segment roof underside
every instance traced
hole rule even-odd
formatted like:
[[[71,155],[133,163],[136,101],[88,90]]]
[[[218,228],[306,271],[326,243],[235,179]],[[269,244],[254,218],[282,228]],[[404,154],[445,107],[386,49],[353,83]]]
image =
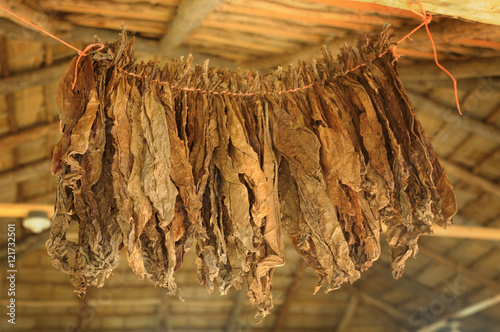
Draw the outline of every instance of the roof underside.
[[[132,273],[125,258],[103,289],[91,289],[82,301],[76,297],[66,275],[52,267],[43,245],[48,233],[36,236],[22,227],[20,219],[3,217],[0,221],[1,270],[0,275],[1,331],[15,331],[3,313],[10,298],[7,294],[7,223],[15,223],[17,228],[16,331],[347,331],[420,331],[429,324],[440,322],[432,331],[452,331],[451,321],[459,321],[461,331],[496,331],[500,325],[500,264],[500,241],[430,236],[420,238],[420,254],[407,262],[404,276],[396,281],[392,278],[388,252],[385,246],[379,260],[354,284],[326,294],[312,294],[317,281],[315,275],[304,267],[292,246],[288,246],[285,253],[286,265],[275,271],[273,287],[274,312],[258,324],[244,292],[231,291],[227,296],[211,295],[197,283],[193,252],[186,255],[185,264],[176,274],[176,281],[182,292],[183,302]],[[335,53],[344,43],[352,44],[361,33],[379,31],[383,24],[391,24],[399,39],[421,23],[421,19],[410,11],[361,2],[325,0],[226,1],[152,0],[88,0],[7,0],[0,3],[82,49],[96,37],[112,42],[124,23],[130,36],[135,36],[138,59],[159,61],[191,53],[198,64],[210,58],[210,65],[264,71],[319,56],[322,44]],[[456,112],[452,81],[434,65],[433,51],[425,29],[421,29],[398,48],[401,79],[454,187],[459,210],[455,225],[490,228],[492,233],[500,227],[500,34],[500,26],[466,21],[435,15],[430,26],[440,61],[457,79],[463,117]],[[52,149],[60,137],[56,97],[57,83],[75,51],[28,28],[10,15],[0,14],[0,203],[54,204],[56,182],[50,171]],[[487,1],[493,14],[500,11],[497,1]],[[493,299],[489,306],[481,307],[489,299]],[[78,236],[76,227],[69,236]]]

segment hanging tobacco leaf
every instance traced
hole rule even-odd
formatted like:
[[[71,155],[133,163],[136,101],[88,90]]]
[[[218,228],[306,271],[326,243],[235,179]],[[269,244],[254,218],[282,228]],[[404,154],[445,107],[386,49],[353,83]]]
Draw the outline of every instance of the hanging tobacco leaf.
[[[131,43],[122,40],[105,46],[101,53],[79,61],[75,89],[71,89],[76,61],[72,62],[59,84],[58,101],[63,134],[54,152],[52,171],[58,178],[56,211],[47,248],[54,266],[69,274],[79,294],[83,296],[87,285],[101,286],[118,263],[121,249],[126,251],[130,267],[142,278],[146,276],[173,294],[177,292],[174,276],[183,263],[184,255],[195,243],[198,279],[211,292],[217,288],[222,295],[231,287],[239,289],[246,281],[249,297],[264,317],[272,307],[271,287],[274,268],[284,264],[284,231],[290,238],[292,244],[319,278],[316,291],[326,284],[326,291],[338,288],[345,282],[354,282],[379,256],[382,224],[386,225],[394,277],[401,276],[407,257],[416,254],[418,235],[431,232],[434,224],[447,228],[457,209],[452,188],[400,82],[392,53],[379,56],[390,47],[391,31],[386,29],[379,34],[364,36],[355,47],[343,49],[337,59],[325,50],[323,58],[309,61],[265,75],[252,71],[243,73],[205,66],[191,68],[192,58],[170,61],[161,70],[156,63],[135,64]],[[78,243],[67,240],[65,235],[71,222],[79,225]]]

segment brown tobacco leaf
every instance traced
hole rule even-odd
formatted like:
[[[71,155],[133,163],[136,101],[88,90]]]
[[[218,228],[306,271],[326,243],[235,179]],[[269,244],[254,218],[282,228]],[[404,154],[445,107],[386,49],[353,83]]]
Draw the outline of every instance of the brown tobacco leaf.
[[[75,89],[71,89],[76,61],[72,62],[60,81],[57,100],[64,133],[54,151],[52,170],[58,177],[56,211],[47,248],[54,266],[69,274],[78,294],[83,295],[87,285],[101,286],[119,262],[119,249],[125,248],[129,265],[141,278],[146,276],[173,294],[177,292],[175,273],[182,265],[185,253],[195,244],[198,279],[211,292],[216,289],[223,295],[232,287],[240,289],[245,281],[248,295],[262,317],[272,309],[272,280],[274,269],[284,264],[283,231],[289,236],[293,245],[319,279],[315,292],[325,284],[328,291],[355,280],[380,256],[382,223],[386,225],[394,277],[401,276],[406,259],[417,252],[418,235],[431,232],[434,224],[447,228],[457,210],[453,190],[399,80],[392,53],[379,56],[390,47],[391,30],[384,30],[380,34],[364,36],[354,47],[342,49],[337,59],[325,50],[323,58],[309,61],[265,75],[255,72],[234,72],[205,65],[192,69],[192,58],[170,60],[161,70],[155,63],[135,64],[132,44],[123,40],[105,46],[106,59],[113,54],[113,62],[100,60],[105,58],[99,53],[80,61]],[[79,224],[78,242],[67,241],[66,233],[71,222]]]

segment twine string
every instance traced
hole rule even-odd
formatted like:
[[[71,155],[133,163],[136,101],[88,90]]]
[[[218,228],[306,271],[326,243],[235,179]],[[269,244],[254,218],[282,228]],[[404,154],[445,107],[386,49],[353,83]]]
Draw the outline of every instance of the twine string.
[[[425,28],[433,49],[434,58],[436,65],[452,79],[454,87],[455,100],[457,108],[459,113],[462,114],[460,107],[459,101],[458,92],[457,82],[453,75],[443,66],[438,62],[437,52],[433,38],[428,25],[432,19],[432,15],[426,13],[423,7],[420,3],[412,2],[409,7],[410,11],[422,18],[422,24],[418,28],[425,24]],[[415,11],[417,10],[412,9],[412,6],[418,6],[421,12]]]
[[[396,49],[405,39],[412,39],[409,37],[423,26],[425,26],[428,36],[432,46],[436,65],[449,76],[453,79],[456,105],[459,112],[461,114],[458,95],[457,81],[450,72],[439,63],[437,56],[437,52],[433,38],[428,25],[432,19],[432,15],[426,13],[422,5],[417,2],[411,2],[408,9],[422,19],[422,23],[398,41],[390,48],[376,56],[367,62],[345,71],[344,75],[352,72],[360,68],[368,65],[389,52],[393,53],[395,60],[399,59],[400,55],[396,53]],[[99,47],[95,52],[102,50],[106,45],[98,43],[89,44],[83,51],[59,38],[51,33],[0,5],[0,9],[2,9],[18,19],[31,26],[35,29],[43,33],[60,42],[66,46],[76,51],[79,55],[76,62],[74,80],[72,84],[72,89],[74,90],[78,74],[78,65],[82,57],[88,56],[91,48]],[[161,84],[168,85],[171,89],[175,89],[183,91],[188,91],[206,93],[210,93],[218,95],[226,94],[236,96],[251,96],[276,93],[280,94],[289,93],[293,93],[310,88],[316,83],[314,83],[293,89],[277,91],[266,91],[251,93],[206,90],[198,88],[179,87],[172,85],[168,82],[153,80]],[[135,77],[144,78],[143,76],[128,72],[120,68],[122,72]],[[414,6],[419,6],[419,11],[412,8]]]

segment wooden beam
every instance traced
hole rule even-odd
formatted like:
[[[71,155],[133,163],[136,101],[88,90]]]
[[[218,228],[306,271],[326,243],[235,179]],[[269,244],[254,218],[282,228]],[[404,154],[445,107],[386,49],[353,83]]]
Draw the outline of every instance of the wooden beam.
[[[103,301],[99,299],[88,299],[88,305],[93,307],[112,306],[137,306],[158,305],[162,302],[160,298],[145,298],[141,299],[112,299],[108,301]],[[75,300],[26,300],[16,299],[16,304],[23,308],[36,307],[38,308],[43,307],[48,307],[52,308],[61,307],[75,307],[79,306],[80,302],[75,297]],[[7,304],[8,300],[2,299],[0,302],[2,305]],[[214,301],[206,301],[212,303]]]
[[[375,12],[379,15],[384,16],[382,15],[401,17],[413,19],[416,19],[416,16],[407,9],[399,9],[377,4],[375,3],[371,4],[365,3],[361,3],[357,1],[335,0],[302,0],[302,1],[321,4],[328,5],[333,7],[351,10],[366,12]]]
[[[358,296],[355,294],[351,294],[350,298],[349,299],[343,316],[338,325],[337,324],[336,332],[341,332],[345,330],[352,319],[356,310],[358,306]]]
[[[271,19],[280,22],[284,25],[292,21],[292,24],[298,22],[303,25],[324,26],[334,28],[346,29],[366,32],[378,30],[379,26],[387,22],[387,19],[374,15],[366,15],[359,13],[349,13],[345,11],[341,12],[328,10],[309,10],[303,6],[299,8],[295,5],[279,3],[283,1],[243,1],[238,3],[226,4],[222,7],[222,11],[234,14],[245,15],[249,15],[254,17]],[[397,18],[391,18],[393,25],[402,25],[403,21]]]
[[[38,249],[49,239],[50,228],[40,233],[30,235],[23,239],[16,242],[16,261],[18,262],[24,257],[30,253]],[[3,268],[7,265],[7,254],[8,252],[7,245],[0,247],[0,267]]]
[[[0,203],[0,218],[25,218],[30,211],[41,211],[46,212],[48,217],[51,218],[54,212],[54,206],[45,204],[33,204],[11,203]]]
[[[43,12],[38,11],[26,5],[22,1],[16,0],[0,0],[0,5],[33,23],[45,30],[56,35],[61,31],[71,29],[71,25],[67,22],[61,21],[54,17],[53,15],[49,17],[49,15]],[[34,29],[30,24],[25,23],[2,9],[0,9],[0,16],[8,19],[29,29]]]
[[[500,186],[497,185],[489,181],[470,172],[465,169],[445,160],[440,160],[441,165],[443,166],[447,174],[451,175],[463,181],[473,185],[486,192],[496,197],[500,198]]]
[[[431,332],[436,331],[449,325],[450,320],[457,319],[461,319],[466,318],[489,308],[499,303],[500,303],[500,294],[483,300],[468,306],[462,309],[450,314],[445,316],[439,320],[423,328],[418,330],[417,332]]]
[[[471,21],[499,25],[498,14],[499,10],[497,0],[488,0],[479,2],[475,0],[450,1],[446,0],[420,0],[419,2],[427,12],[438,14],[455,18],[459,18]],[[405,0],[357,0],[361,2],[374,3],[391,7],[408,10],[409,8],[409,2]],[[413,9],[418,10],[418,7],[412,7]]]
[[[61,60],[50,66],[38,69],[29,70],[21,73],[15,74],[7,78],[0,79],[0,95],[3,95],[34,86],[46,84],[51,82],[58,81],[70,63],[71,59],[64,59],[66,60]],[[233,69],[237,67],[234,62],[189,51],[185,49],[177,49],[173,54],[180,55],[187,55],[191,53],[194,58],[193,64],[202,64],[206,59],[210,59],[210,65]]]
[[[56,81],[60,78],[70,63],[71,59],[68,59],[59,61],[53,65],[38,69],[31,70],[16,74],[9,77],[0,79],[0,95],[3,95],[34,86],[41,85]]]
[[[447,237],[466,239],[483,240],[500,241],[500,229],[498,228],[479,227],[467,226],[452,226],[446,229],[439,227],[433,227],[433,234],[422,234],[422,236]],[[386,226],[382,224],[382,231],[385,232],[386,230]],[[464,219],[459,216],[455,216],[459,219]]]
[[[242,289],[238,291],[237,292],[235,302],[230,316],[227,324],[225,328],[225,332],[235,332],[239,331],[238,328],[238,324],[239,324],[238,320],[241,314],[243,307],[244,301],[246,298],[246,292]]]
[[[447,237],[467,239],[483,240],[500,241],[500,229],[482,227],[460,226],[453,226],[447,229],[443,229],[439,227],[435,227],[431,236],[440,237]],[[54,210],[54,204],[32,204],[10,203],[0,203],[0,218],[22,218],[26,217],[29,211],[45,211],[50,219],[52,217]],[[427,236],[427,233],[422,235]]]
[[[440,227],[434,227],[432,236],[439,237],[447,237],[465,239],[485,240],[494,241],[500,241],[500,229],[498,228],[479,227],[463,226],[452,226],[447,229],[444,229]]]
[[[403,289],[413,294],[415,300],[421,299],[429,303],[434,300],[440,298],[443,294],[441,289],[432,288],[416,280],[414,276],[418,276],[420,272],[414,273],[411,275],[405,274],[403,278],[393,279],[390,266],[390,259],[389,255],[381,255],[379,262],[381,263],[376,263],[369,269],[380,277],[382,277],[396,289]],[[489,323],[493,323],[494,321],[480,314],[478,318]],[[457,297],[460,295],[462,300],[466,298],[461,294],[456,294],[456,301],[462,301]],[[456,304],[457,302],[449,303],[449,309],[453,308],[453,304]],[[455,299],[451,299],[451,301],[455,301]],[[425,271],[425,268],[420,271]],[[408,316],[412,318],[412,315]],[[388,292],[391,291],[389,288]]]
[[[432,30],[433,38],[438,46],[441,44],[459,43],[466,35],[468,39],[474,38],[478,39],[487,38],[491,35],[494,39],[500,32],[500,26],[496,27],[480,24],[469,24],[459,21],[449,21],[440,23],[432,24]],[[243,68],[269,69],[279,66],[287,65],[291,63],[295,64],[296,60],[303,60],[317,57],[321,53],[321,49],[324,43],[313,46],[309,46],[297,52],[280,56],[254,60],[242,64]],[[442,75],[433,61],[426,65],[418,65],[399,68],[400,76],[406,81],[412,81],[425,80],[418,77],[423,77],[427,80],[434,80],[439,78],[449,80],[449,78],[446,74]],[[420,50],[425,47],[431,56],[432,50],[428,35],[424,29],[421,29],[412,35],[412,41],[406,41],[400,46],[410,50]],[[482,72],[489,72],[484,76],[488,76],[492,69],[485,65],[481,60],[472,60],[464,61],[452,61],[444,62],[446,69],[446,65],[451,65],[454,70],[462,71],[461,76],[474,77],[481,76],[474,74],[473,70],[463,69],[464,63],[471,63],[478,67],[483,66]],[[345,43],[352,45],[359,34],[351,32],[344,37],[327,42],[327,48],[333,52]],[[396,34],[396,38],[400,38],[410,32],[415,26],[410,27],[394,28]],[[405,69],[412,68],[425,69],[426,73],[414,72],[415,69]],[[461,64],[453,65],[457,62]]]
[[[74,14],[87,14],[96,17],[103,17],[106,19],[114,19],[118,18],[125,21],[129,19],[136,20],[141,20],[145,23],[154,22],[159,22],[163,23],[170,19],[174,16],[175,6],[165,6],[159,5],[155,6],[150,3],[146,3],[143,1],[125,1],[115,2],[107,1],[85,0],[59,1],[61,0],[45,0],[40,3],[43,10]]]
[[[22,166],[15,170],[8,171],[0,173],[0,188],[13,184],[40,177],[41,175],[46,174],[49,176],[52,162],[51,160],[46,159],[29,164],[25,166]]]
[[[360,298],[364,302],[369,305],[376,307],[390,316],[397,319],[401,321],[407,322],[409,316],[407,313],[403,312],[389,304],[366,293],[356,289],[355,292]]]
[[[14,134],[11,134],[6,136],[0,137],[0,151],[3,153],[7,153],[7,151],[15,148],[26,143],[34,141],[45,137],[49,134],[59,132],[59,122],[51,122],[44,124],[40,125],[26,129],[21,130]]]
[[[220,332],[220,328],[194,327],[175,327],[175,332]],[[132,328],[128,329],[126,328],[110,329],[106,328],[105,331],[108,332],[156,332],[156,329],[146,328]],[[297,328],[287,329],[287,332],[325,332],[325,328],[302,328]],[[252,327],[251,332],[267,332],[270,330],[265,327]],[[35,331],[32,328],[26,329],[16,328],[14,332],[31,332]],[[36,327],[36,332],[54,332],[54,329],[45,329]],[[357,331],[370,331],[371,326],[361,326]],[[86,332],[100,332],[104,331],[101,328],[97,329],[91,329]],[[404,332],[404,330],[395,329],[392,331]]]
[[[12,134],[17,133],[18,129],[16,114],[16,107],[15,96],[12,92],[5,95],[7,111],[7,116],[10,132]],[[0,63],[1,73],[3,78],[7,78],[11,76],[9,65],[8,46],[8,39],[4,36],[0,36]]]
[[[295,65],[300,60],[322,57],[322,45],[315,45],[313,46],[309,46],[302,49],[297,52],[281,55],[262,58],[246,62],[241,64],[241,67],[245,69],[251,69],[266,70],[273,69],[278,66],[286,67],[290,64]],[[359,35],[355,33],[350,33],[341,38],[337,38],[327,42],[326,46],[328,50],[335,54],[339,51],[341,47],[345,45],[347,40],[348,41],[354,42]]]
[[[277,332],[282,331],[286,322],[288,314],[289,309],[292,302],[299,287],[305,273],[306,267],[307,266],[305,261],[301,259],[301,260],[297,269],[293,280],[285,295],[285,299],[279,310],[278,316],[275,324],[273,328],[273,332]]]
[[[160,55],[164,55],[168,56],[171,49],[173,49],[180,45],[190,33],[200,25],[205,17],[210,13],[218,6],[223,3],[223,0],[184,0],[180,5],[174,18],[169,24],[166,32],[159,42],[159,49]]]
[[[120,31],[100,28],[79,26],[75,26],[67,31],[61,31],[58,36],[69,42],[77,42],[92,43],[96,41],[94,37],[98,37],[102,42],[112,42],[118,39],[118,35]],[[17,24],[5,19],[0,18],[0,34],[6,36],[11,39],[30,41],[36,40],[47,45],[59,45],[60,43],[54,39]],[[197,64],[202,65],[206,59],[210,59],[210,65],[234,70],[238,67],[235,62],[215,56],[199,53],[183,47],[177,47],[174,49],[169,49],[168,57],[174,58],[191,54],[193,55],[193,64]],[[152,56],[157,55],[165,56],[165,53],[159,51],[159,42],[153,39],[146,38],[139,36],[134,36],[134,51]],[[62,70],[59,75],[51,81],[58,80],[62,74]],[[0,81],[0,87],[3,87]],[[10,90],[19,90],[15,88]]]
[[[438,103],[418,93],[408,90],[407,93],[418,112],[423,112],[438,118],[442,121],[453,124],[453,129],[472,133],[500,144],[500,129],[471,117],[467,114],[461,115],[453,108],[448,107]],[[499,86],[489,88],[498,89]]]
[[[457,80],[461,79],[483,77],[487,77],[500,76],[500,57],[490,57],[488,58],[476,58],[468,60],[451,60],[439,62],[449,71],[450,71]],[[423,64],[419,64],[411,66],[403,66],[399,68],[399,73],[403,81],[417,81],[440,80],[450,80],[450,85],[452,83],[448,75],[438,68],[435,63],[430,61]]]
[[[496,281],[488,278],[484,276],[480,273],[465,267],[459,265],[455,262],[446,257],[443,256],[430,249],[426,248],[425,246],[419,245],[419,253],[429,258],[440,265],[450,269],[451,270],[456,271],[460,270],[461,274],[472,282],[479,283],[488,288],[500,293],[500,284]]]

